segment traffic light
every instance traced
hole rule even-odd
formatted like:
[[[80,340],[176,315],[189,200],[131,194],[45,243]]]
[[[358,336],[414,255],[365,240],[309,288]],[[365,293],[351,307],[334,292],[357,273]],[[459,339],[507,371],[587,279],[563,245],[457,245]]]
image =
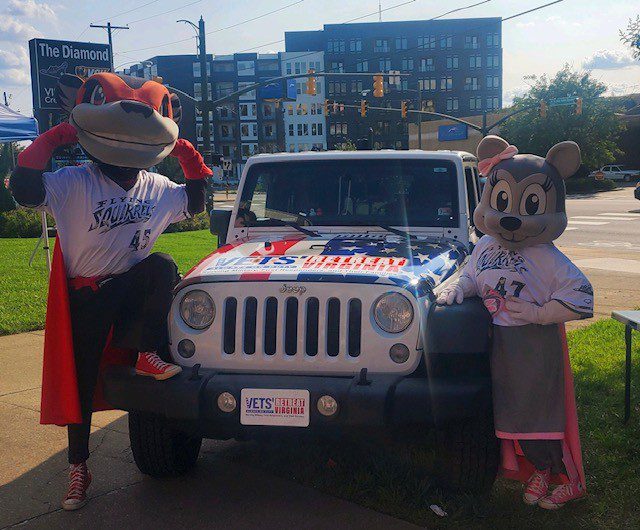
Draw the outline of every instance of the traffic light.
[[[382,74],[378,74],[373,77],[374,82],[373,83],[373,93],[374,97],[379,97],[379,98],[384,96],[384,83]]]
[[[324,115],[327,116],[329,115],[329,100],[327,99],[325,99],[324,104]]]
[[[583,101],[581,97],[576,98],[575,114],[578,115],[582,115],[583,107]]]
[[[406,119],[407,117],[407,103],[406,101],[402,101],[401,104],[401,115],[403,119]]]
[[[306,92],[309,95],[315,95],[317,94],[316,87],[316,80],[315,76],[310,75],[307,79],[307,83]],[[311,74],[315,73],[315,69],[309,69],[307,73]]]
[[[336,114],[338,112],[339,108],[338,108],[339,106],[337,102],[335,100],[332,105],[333,109],[333,113]]]
[[[360,109],[360,113],[361,117],[365,118],[368,110],[368,102],[365,100],[361,100]]]
[[[547,113],[548,107],[546,102],[544,101],[540,101],[539,111],[539,115],[541,118],[545,118],[547,117]]]

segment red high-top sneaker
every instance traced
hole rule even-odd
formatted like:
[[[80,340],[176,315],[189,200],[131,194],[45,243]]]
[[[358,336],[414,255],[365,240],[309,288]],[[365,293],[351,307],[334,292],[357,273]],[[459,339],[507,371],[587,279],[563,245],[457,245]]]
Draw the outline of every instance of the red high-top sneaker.
[[[82,508],[87,502],[87,497],[86,492],[91,482],[92,478],[85,462],[80,464],[71,464],[69,475],[70,482],[68,492],[62,502],[62,509],[70,511]]]
[[[564,506],[567,502],[584,497],[586,493],[582,487],[581,483],[577,482],[560,485],[556,487],[551,494],[545,497],[538,502],[538,506],[544,509],[551,510],[555,510]]]
[[[164,362],[155,352],[140,352],[138,355],[138,359],[135,368],[138,375],[153,377],[157,380],[164,380],[170,378],[179,373],[182,369],[180,366]]]
[[[529,479],[523,495],[524,502],[529,505],[534,505],[547,495],[549,486],[550,470],[541,471],[536,470]]]

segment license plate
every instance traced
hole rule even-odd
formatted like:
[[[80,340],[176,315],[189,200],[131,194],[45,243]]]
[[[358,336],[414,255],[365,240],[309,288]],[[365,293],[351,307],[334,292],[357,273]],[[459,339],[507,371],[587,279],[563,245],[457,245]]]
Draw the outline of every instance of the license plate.
[[[288,389],[248,389],[241,390],[241,410],[240,421],[242,425],[259,425],[274,426],[307,427],[309,423],[309,410],[310,396],[308,390]]]

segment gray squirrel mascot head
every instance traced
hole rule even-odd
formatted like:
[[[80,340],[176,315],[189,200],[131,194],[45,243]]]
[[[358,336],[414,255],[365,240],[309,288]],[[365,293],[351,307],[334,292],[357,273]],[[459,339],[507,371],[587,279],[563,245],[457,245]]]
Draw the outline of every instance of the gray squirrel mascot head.
[[[513,250],[553,241],[563,233],[567,225],[565,206],[565,180],[577,171],[581,163],[580,149],[575,142],[567,141],[558,143],[549,150],[545,158],[530,154],[519,154],[516,148],[498,136],[490,135],[482,139],[477,149],[480,173],[487,178],[480,203],[474,213],[474,223],[481,232],[492,236],[505,248]]]

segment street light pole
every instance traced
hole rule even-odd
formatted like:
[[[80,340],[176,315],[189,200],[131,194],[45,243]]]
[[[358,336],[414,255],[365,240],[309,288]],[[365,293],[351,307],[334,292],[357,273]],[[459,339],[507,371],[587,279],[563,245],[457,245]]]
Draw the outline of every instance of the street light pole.
[[[422,109],[423,111],[422,89],[420,88],[418,89],[419,97],[419,107],[420,113],[419,111],[418,132],[418,146],[421,151],[422,147]]]
[[[114,26],[109,22],[105,25],[90,24],[91,28],[107,29],[110,60],[110,68],[113,73],[114,71],[114,60],[113,49],[112,30],[122,29],[125,30],[131,29],[127,26]]]

